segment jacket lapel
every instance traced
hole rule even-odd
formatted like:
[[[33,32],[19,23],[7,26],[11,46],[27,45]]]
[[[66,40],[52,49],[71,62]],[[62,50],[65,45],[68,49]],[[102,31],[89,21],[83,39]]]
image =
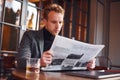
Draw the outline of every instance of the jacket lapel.
[[[41,54],[43,53],[44,45],[44,38],[43,33],[43,29],[41,29],[38,34],[39,36],[39,46]]]

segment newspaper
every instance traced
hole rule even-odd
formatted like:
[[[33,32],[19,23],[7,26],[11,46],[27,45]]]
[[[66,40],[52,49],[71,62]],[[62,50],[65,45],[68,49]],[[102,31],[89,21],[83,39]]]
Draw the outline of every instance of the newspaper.
[[[73,70],[82,69],[86,69],[86,65],[88,61],[89,62],[92,59],[96,57],[100,51],[104,48],[104,45],[98,45],[86,43],[75,40],[61,36],[57,35],[59,36],[56,36],[54,41],[50,50],[52,50],[54,54],[52,63],[46,67],[42,68],[41,69],[45,71],[50,71],[65,70]]]

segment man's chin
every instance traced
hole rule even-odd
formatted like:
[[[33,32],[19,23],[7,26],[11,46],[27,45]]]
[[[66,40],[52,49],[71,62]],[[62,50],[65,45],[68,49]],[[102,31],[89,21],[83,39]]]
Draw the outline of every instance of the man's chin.
[[[51,34],[55,36],[59,34],[57,33],[53,33],[54,34]]]

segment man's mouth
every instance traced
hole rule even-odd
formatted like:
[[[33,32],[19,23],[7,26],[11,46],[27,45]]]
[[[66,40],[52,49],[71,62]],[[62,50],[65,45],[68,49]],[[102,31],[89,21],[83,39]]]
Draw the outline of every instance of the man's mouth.
[[[55,30],[56,33],[60,32],[58,31],[60,30]]]

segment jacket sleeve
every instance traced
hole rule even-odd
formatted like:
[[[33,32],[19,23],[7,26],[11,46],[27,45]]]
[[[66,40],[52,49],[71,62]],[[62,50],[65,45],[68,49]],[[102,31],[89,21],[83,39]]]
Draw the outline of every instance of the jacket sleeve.
[[[32,45],[30,33],[28,30],[27,32],[25,32],[23,36],[21,41],[20,46],[18,49],[18,53],[16,55],[16,59],[17,63],[16,67],[19,69],[24,69],[25,71],[26,67],[26,60],[31,57],[31,43]]]

